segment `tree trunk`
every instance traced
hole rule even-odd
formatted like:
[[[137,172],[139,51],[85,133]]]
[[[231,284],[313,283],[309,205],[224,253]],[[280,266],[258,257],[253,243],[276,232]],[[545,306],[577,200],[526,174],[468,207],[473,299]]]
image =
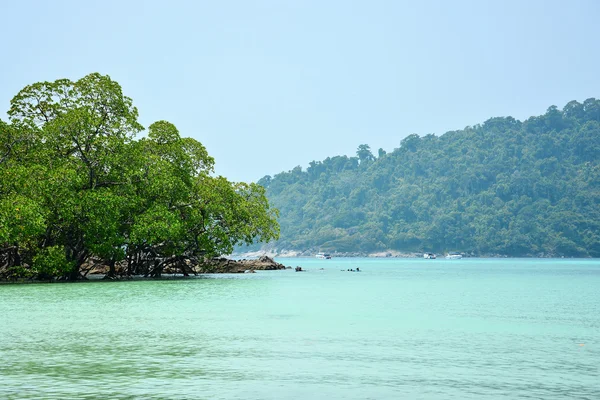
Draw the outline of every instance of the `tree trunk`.
[[[114,259],[110,259],[108,262],[109,270],[104,279],[114,279],[116,276],[115,264],[115,260]]]

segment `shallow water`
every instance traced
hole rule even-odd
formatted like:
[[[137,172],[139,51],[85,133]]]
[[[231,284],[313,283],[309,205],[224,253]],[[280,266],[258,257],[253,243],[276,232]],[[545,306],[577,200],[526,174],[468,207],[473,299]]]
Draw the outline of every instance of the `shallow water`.
[[[600,399],[600,260],[465,259],[459,260],[373,259],[283,259],[284,264],[306,268],[308,272],[272,271],[238,275],[214,275],[182,280],[10,285],[0,285],[0,398],[62,398],[335,399]],[[345,270],[359,266],[362,272],[354,273]]]

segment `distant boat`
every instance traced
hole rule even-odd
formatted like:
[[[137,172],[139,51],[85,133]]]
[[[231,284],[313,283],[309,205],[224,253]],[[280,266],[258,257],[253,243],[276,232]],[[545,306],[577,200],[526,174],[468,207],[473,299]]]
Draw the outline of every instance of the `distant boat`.
[[[329,254],[325,253],[317,253],[316,258],[321,259],[330,259],[333,257]]]
[[[436,255],[433,253],[424,253],[423,258],[426,259],[436,259]]]
[[[448,253],[445,258],[448,259],[462,259],[462,254],[453,252],[449,253]]]

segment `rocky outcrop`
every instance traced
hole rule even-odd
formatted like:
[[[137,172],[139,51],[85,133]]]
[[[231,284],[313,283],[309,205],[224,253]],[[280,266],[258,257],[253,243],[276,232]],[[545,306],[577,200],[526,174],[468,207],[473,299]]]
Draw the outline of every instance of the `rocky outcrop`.
[[[243,273],[248,271],[265,270],[275,270],[286,269],[285,265],[278,263],[268,256],[261,256],[260,258],[256,259],[230,260],[232,259],[223,258],[207,259],[197,265],[195,269],[197,273]]]
[[[270,257],[266,256],[262,256],[256,259],[250,259],[234,260],[226,258],[216,258],[199,260],[195,259],[186,259],[177,264],[167,264],[161,271],[162,274],[180,274],[184,272],[186,276],[188,275],[208,273],[236,273],[253,272],[259,270],[277,270],[286,269],[286,266],[275,261]],[[90,258],[82,265],[81,270],[84,277],[88,275],[103,275],[108,276],[109,272],[109,267],[103,260]],[[126,274],[127,266],[125,261],[115,264],[115,272],[114,277],[124,277]]]

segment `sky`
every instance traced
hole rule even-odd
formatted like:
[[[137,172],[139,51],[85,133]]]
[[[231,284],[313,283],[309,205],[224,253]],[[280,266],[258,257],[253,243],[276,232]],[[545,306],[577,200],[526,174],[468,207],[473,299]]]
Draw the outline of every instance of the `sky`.
[[[570,101],[600,96],[600,0],[401,1],[301,0],[212,1],[56,0],[0,0],[0,119],[6,120],[10,99],[29,83],[67,78],[75,80],[95,71],[117,80],[139,110],[141,123],[146,127],[156,120],[168,120],[177,126],[182,136],[198,139],[216,160],[216,173],[234,181],[252,181],[335,155],[354,155],[359,144],[368,144],[376,155],[379,147],[391,152],[407,134],[440,134],[480,123],[492,117],[509,115],[521,120],[544,113],[551,104],[561,108]]]

